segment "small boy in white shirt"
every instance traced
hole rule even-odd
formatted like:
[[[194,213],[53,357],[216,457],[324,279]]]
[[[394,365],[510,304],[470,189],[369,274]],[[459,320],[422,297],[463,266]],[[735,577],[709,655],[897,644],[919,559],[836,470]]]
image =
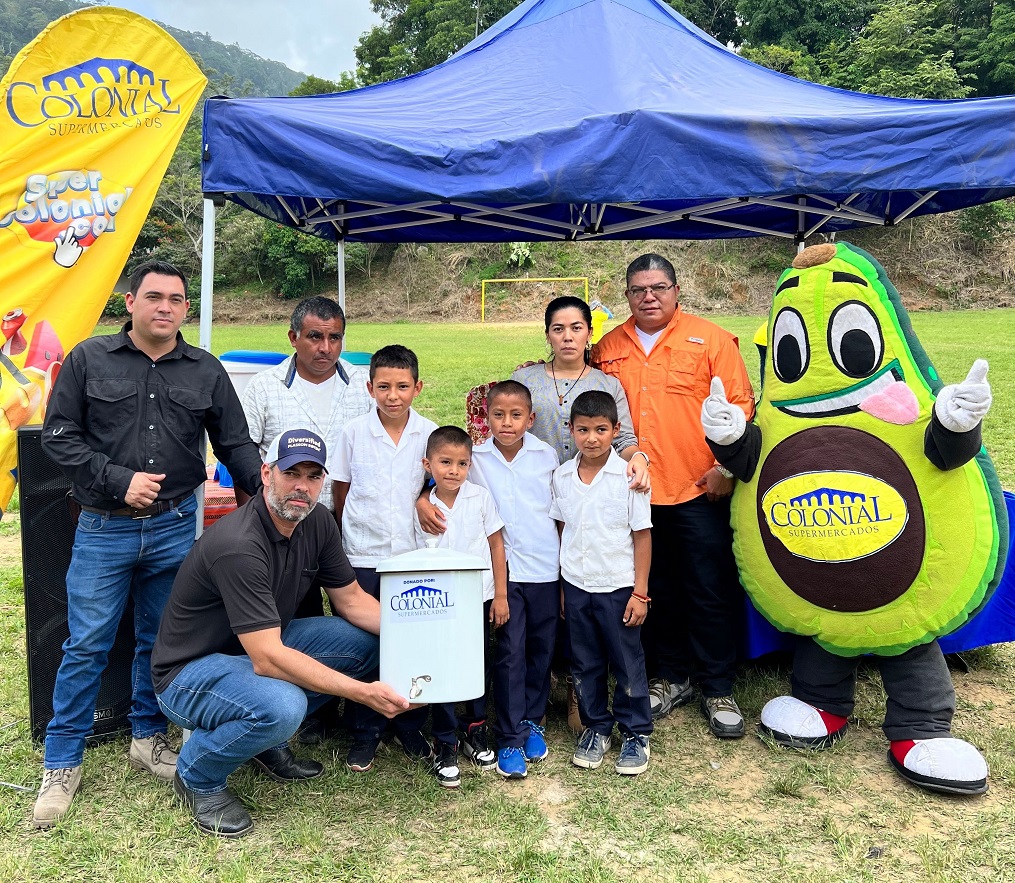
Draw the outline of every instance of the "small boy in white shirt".
[[[376,598],[380,595],[380,578],[375,569],[382,560],[416,549],[414,530],[414,507],[424,481],[423,459],[428,439],[437,424],[414,411],[411,405],[422,389],[416,355],[403,345],[389,345],[375,352],[371,358],[367,388],[376,405],[370,412],[348,422],[343,429],[328,471],[332,478],[335,515],[342,528],[343,546],[361,587]],[[351,772],[365,772],[371,768],[386,720],[366,707],[346,704],[354,739],[345,763]],[[395,718],[392,727],[407,756],[429,762],[433,760],[432,748],[419,729],[426,715],[426,708],[410,710]]]
[[[429,500],[444,514],[446,529],[439,537],[438,547],[471,554],[483,559],[489,567],[484,572],[484,615],[498,629],[508,621],[507,573],[501,520],[492,496],[487,489],[467,480],[472,462],[472,443],[467,433],[459,427],[443,426],[434,430],[429,437],[422,465],[435,481]],[[464,750],[481,769],[491,769],[497,761],[494,752],[489,749],[485,719],[486,697],[484,690],[484,695],[465,703],[465,717],[458,721],[454,703],[430,703],[435,754],[434,773],[443,787],[458,787],[460,780],[457,731],[461,730]],[[429,534],[425,534],[416,521],[416,545],[422,549]],[[490,627],[484,623],[484,658],[490,655]]]
[[[550,688],[550,673],[560,609],[559,578],[559,537],[555,521],[550,516],[552,475],[560,463],[554,449],[527,431],[535,419],[529,388],[516,381],[506,380],[493,385],[487,397],[487,411],[492,437],[474,449],[471,480],[489,490],[505,523],[504,531],[508,573],[507,598],[510,617],[498,632],[494,664],[494,703],[496,711],[497,772],[508,780],[527,776],[526,762],[542,761],[549,753],[540,722],[545,715]]]
[[[630,490],[623,461],[610,446],[620,428],[616,403],[610,393],[588,390],[573,401],[569,427],[579,453],[576,458],[559,466],[553,475],[551,516],[563,524],[560,558],[565,610],[571,641],[573,679],[584,729],[571,762],[577,766],[594,770],[603,763],[615,722],[624,740],[614,769],[621,775],[636,775],[647,770],[650,755],[649,736],[653,728],[640,627],[647,617],[649,602],[647,583],[651,559],[651,511],[648,496]],[[617,679],[611,715],[607,701],[609,669]]]

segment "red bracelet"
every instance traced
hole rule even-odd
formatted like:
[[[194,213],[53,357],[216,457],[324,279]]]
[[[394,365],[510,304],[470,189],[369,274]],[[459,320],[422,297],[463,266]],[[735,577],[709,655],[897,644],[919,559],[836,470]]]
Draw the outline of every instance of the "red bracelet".
[[[638,600],[647,605],[650,605],[651,601],[651,597],[641,595],[635,592],[632,592],[632,597],[637,600]]]

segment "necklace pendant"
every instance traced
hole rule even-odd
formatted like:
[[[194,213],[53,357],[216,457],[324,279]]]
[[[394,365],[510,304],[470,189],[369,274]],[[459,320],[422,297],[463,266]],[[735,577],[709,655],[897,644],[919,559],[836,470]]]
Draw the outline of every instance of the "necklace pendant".
[[[564,395],[558,394],[558,404],[563,407],[564,401]]]

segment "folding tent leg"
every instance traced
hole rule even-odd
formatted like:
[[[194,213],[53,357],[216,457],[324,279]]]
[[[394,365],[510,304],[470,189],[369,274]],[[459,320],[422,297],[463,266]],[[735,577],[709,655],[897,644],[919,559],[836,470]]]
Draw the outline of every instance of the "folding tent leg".
[[[345,310],[346,277],[345,268],[345,244],[344,239],[339,239],[337,243],[337,269],[338,291],[338,302],[343,311]]]

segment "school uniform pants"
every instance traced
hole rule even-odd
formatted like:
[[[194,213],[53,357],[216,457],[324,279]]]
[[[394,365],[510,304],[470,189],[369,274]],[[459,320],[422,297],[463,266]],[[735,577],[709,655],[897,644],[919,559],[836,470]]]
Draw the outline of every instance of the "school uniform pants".
[[[498,630],[494,666],[494,701],[496,712],[496,735],[499,748],[523,747],[530,729],[522,721],[539,722],[545,714],[550,690],[550,673],[560,608],[559,582],[534,583],[509,581],[507,587],[510,619]]]
[[[945,736],[949,733],[955,709],[955,693],[950,673],[937,640],[915,647],[897,656],[842,657],[831,653],[809,638],[800,638],[795,651],[791,681],[793,697],[832,714],[848,717],[853,713],[857,667],[864,658],[874,662],[879,668],[887,698],[883,730],[889,741],[912,740]]]
[[[652,563],[648,583],[653,606],[642,632],[649,676],[679,683],[690,677],[706,697],[732,695],[737,653],[737,636],[741,630],[743,593],[733,556],[729,498],[711,503],[704,494],[678,505],[651,505]]]
[[[624,612],[631,596],[632,588],[600,593],[586,592],[563,579],[565,613],[570,629],[574,686],[583,725],[608,738],[615,722],[623,735],[649,735],[653,729],[644,654],[641,642],[641,627],[629,627],[623,623]],[[612,670],[616,683],[611,714],[608,704],[608,674]]]

